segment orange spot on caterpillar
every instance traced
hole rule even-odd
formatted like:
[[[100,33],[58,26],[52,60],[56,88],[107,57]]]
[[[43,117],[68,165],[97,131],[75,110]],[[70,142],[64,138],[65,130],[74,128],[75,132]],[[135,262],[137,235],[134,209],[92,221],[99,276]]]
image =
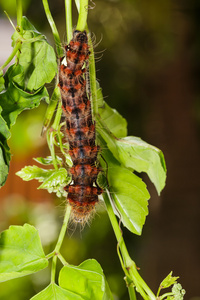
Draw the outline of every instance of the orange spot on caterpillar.
[[[80,83],[79,83],[75,85],[74,88],[74,89],[78,90],[82,88],[83,85]]]

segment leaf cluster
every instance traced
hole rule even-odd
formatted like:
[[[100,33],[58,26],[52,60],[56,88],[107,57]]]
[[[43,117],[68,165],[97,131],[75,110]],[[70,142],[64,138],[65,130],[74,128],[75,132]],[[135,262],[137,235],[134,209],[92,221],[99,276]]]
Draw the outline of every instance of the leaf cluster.
[[[21,28],[17,27],[12,37],[13,54],[10,56],[16,55],[16,62],[10,66],[3,76],[3,71],[0,71],[0,186],[4,186],[8,174],[11,155],[7,140],[11,137],[10,129],[15,123],[18,116],[23,110],[35,108],[39,105],[41,100],[48,102],[49,95],[44,85],[52,81],[57,71],[57,63],[55,53],[52,47],[48,43],[45,37],[36,30],[34,26],[30,23],[26,17],[22,17]]]
[[[26,223],[24,226],[10,226],[10,228],[1,233],[0,240],[0,251],[1,255],[0,270],[0,282],[1,282],[35,273],[47,267],[49,263],[48,259],[53,255],[45,256],[38,232],[34,227]],[[97,261],[93,259],[88,259],[78,266],[66,265],[60,270],[58,280],[60,284],[55,284],[55,282],[51,282],[46,288],[31,299],[38,300],[50,299],[55,300],[57,299],[62,300],[72,299],[76,300],[97,299],[108,299],[112,300],[113,298],[107,282],[104,275],[101,267]]]

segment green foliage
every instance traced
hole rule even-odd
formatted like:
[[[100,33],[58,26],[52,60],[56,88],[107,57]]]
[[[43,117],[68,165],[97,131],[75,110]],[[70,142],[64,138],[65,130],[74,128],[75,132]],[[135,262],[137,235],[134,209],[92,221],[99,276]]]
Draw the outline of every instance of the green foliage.
[[[2,116],[0,114],[0,186],[4,184],[7,178],[9,168],[10,154],[10,150],[7,143],[7,139],[9,139],[11,134],[10,133],[9,129],[6,122]],[[2,108],[0,106],[0,113],[2,112]]]
[[[114,135],[118,138],[123,137],[125,137],[127,134],[127,123],[126,119],[121,116],[117,111],[116,109],[113,109],[109,107],[109,106],[103,99],[102,89],[100,87],[98,83],[97,84],[97,91],[98,107],[98,111],[102,121],[112,133]],[[97,129],[98,131],[98,126]]]
[[[16,30],[12,37],[13,41],[13,47],[19,39],[23,39],[20,54],[18,58],[18,65],[22,67],[20,73],[14,77],[14,82],[24,90],[31,92],[35,91],[39,89],[46,83],[51,82],[55,75],[57,71],[57,63],[56,56],[54,50],[47,42],[45,36],[38,32],[32,24],[28,20],[25,16],[24,18],[23,16],[21,25],[23,29],[22,34],[17,32]]]
[[[166,167],[164,157],[162,151],[155,147],[143,141],[137,137],[130,136],[123,139],[116,140],[116,144],[118,152],[119,160],[123,165],[133,171],[144,172],[148,175],[150,179],[154,184],[159,195],[165,185],[166,175]]]
[[[105,278],[102,270],[98,262],[93,259],[90,259],[77,266],[68,265],[63,267],[60,272],[59,277],[59,284],[61,287],[78,295],[81,296],[81,299],[85,299],[108,300],[113,298],[108,285]]]
[[[177,283],[177,279],[180,277],[176,277],[172,276],[172,272],[170,272],[167,276],[161,283],[157,293],[157,299],[159,295],[161,290],[168,288],[172,286],[172,291],[164,294],[159,297],[159,299],[174,300],[183,300],[185,294],[185,290],[183,289],[182,288],[181,284]]]
[[[148,203],[147,201],[150,197],[145,185],[139,177],[133,173],[134,171],[141,172],[146,172],[149,177],[154,184],[159,194],[165,185],[166,175],[166,168],[163,153],[157,148],[147,143],[136,137],[123,137],[126,133],[126,123],[119,113],[115,110],[113,110],[104,102],[100,89],[98,89],[99,108],[100,118],[98,118],[98,125],[97,130],[99,134],[98,138],[102,151],[102,156],[106,162],[106,166],[102,159],[100,164],[105,165],[104,168],[107,180],[104,180],[103,187],[108,186],[110,192],[110,196],[116,207],[115,213],[120,217],[123,224],[126,227],[132,232],[136,234],[141,234],[145,219],[148,214]]]
[[[52,156],[47,156],[49,157],[43,158],[44,157],[33,158],[35,161],[41,164],[46,165],[53,165],[53,160]],[[61,158],[58,156],[57,155],[55,159],[57,164],[61,166],[62,166],[62,162],[63,162]]]
[[[71,181],[71,177],[68,174],[66,169],[64,168],[59,168],[58,170],[52,169],[46,169],[40,168],[37,166],[26,166],[20,171],[16,173],[19,176],[25,181],[29,181],[33,179],[37,179],[38,181],[43,183],[37,188],[40,189],[47,189],[49,193],[55,192],[58,197],[65,196],[66,198],[66,193],[63,188]],[[47,158],[40,158],[35,160],[41,161],[47,163],[48,160],[48,165],[50,160]],[[60,163],[60,158],[56,160]]]
[[[49,286],[39,293],[32,298],[30,299],[33,300],[82,300],[85,298],[80,297],[80,296],[70,292],[60,287],[54,283],[51,283]]]
[[[0,282],[27,275],[41,270],[47,267],[48,263],[47,259],[45,257],[41,244],[38,232],[33,226],[26,224],[23,226],[12,226],[7,230],[1,233],[0,242],[0,254],[1,258],[0,263]]]
[[[108,183],[110,194],[113,200],[116,207],[115,212],[121,218],[122,224],[126,227],[132,232],[136,234],[141,234],[142,228],[145,222],[146,214],[147,216],[148,212],[147,206],[148,204],[147,200],[151,197],[150,196],[143,181],[137,176],[129,169],[122,166],[113,156],[109,150],[103,150],[102,154],[108,165],[107,168],[107,173],[106,175]],[[104,180],[104,185],[106,184],[106,180]]]
[[[2,92],[5,87],[4,84],[5,82],[3,76],[3,71],[0,71],[0,92]]]
[[[57,65],[55,53],[52,47],[47,42],[44,36],[38,32],[30,22],[23,16],[20,30],[16,30],[12,37],[13,41],[12,45],[15,47],[15,45],[20,44],[21,48],[19,52],[17,52],[17,62],[8,69],[3,78],[1,70],[0,85],[0,110],[1,114],[0,125],[0,164],[1,168],[0,173],[0,186],[4,185],[8,174],[10,158],[10,153],[7,141],[10,137],[10,129],[15,123],[18,116],[23,110],[35,108],[39,105],[41,100],[45,100],[48,101],[49,96],[47,91],[44,87],[44,84],[50,82],[54,77],[57,71]]]
[[[172,272],[170,272],[165,279],[161,282],[160,286],[162,289],[167,288],[176,283],[176,282],[179,277],[176,277],[172,276]]]
[[[102,155],[106,163],[101,159],[101,163],[104,167],[107,180],[104,180],[103,187],[108,186],[109,188],[111,199],[113,200],[116,207],[115,213],[120,217],[123,224],[126,227],[132,232],[136,234],[141,234],[145,219],[148,214],[148,203],[147,201],[150,197],[145,185],[139,177],[133,173],[134,171],[141,172],[146,172],[149,177],[154,184],[159,194],[164,187],[166,178],[166,168],[163,154],[159,149],[147,143],[136,137],[123,137],[126,133],[126,122],[122,116],[117,111],[110,108],[103,100],[101,89],[98,89],[98,101],[100,117],[98,120],[97,132],[99,133],[98,138],[102,151]]]
[[[22,89],[24,88],[19,87],[16,82],[15,78],[17,77],[19,79],[18,75],[21,75],[22,67],[18,65],[12,65],[7,71],[4,77],[5,81],[6,90],[0,94],[0,104],[3,110],[2,112],[2,116],[6,122],[9,128],[14,125],[18,116],[23,110],[27,109],[31,109],[37,107],[42,99],[45,100],[49,98],[47,90],[43,87],[41,87],[35,91],[31,93]]]

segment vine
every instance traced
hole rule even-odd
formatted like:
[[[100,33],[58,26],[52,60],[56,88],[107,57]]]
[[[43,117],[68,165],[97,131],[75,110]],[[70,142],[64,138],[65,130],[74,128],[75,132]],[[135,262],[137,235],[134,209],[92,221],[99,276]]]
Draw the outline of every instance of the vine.
[[[111,224],[117,240],[117,251],[122,268],[125,274],[125,279],[131,300],[136,299],[136,292],[140,294],[143,299],[157,300],[155,299],[182,300],[185,292],[177,281],[178,277],[174,277],[171,272],[161,283],[155,295],[140,275],[134,262],[129,255],[124,239],[120,223],[134,234],[140,235],[148,212],[148,204],[149,194],[144,183],[133,171],[146,172],[159,194],[165,185],[166,173],[166,168],[163,154],[159,149],[143,141],[139,138],[127,135],[127,125],[126,120],[103,100],[102,90],[96,80],[95,62],[92,42],[89,35],[90,54],[89,63],[89,71],[93,117],[97,125],[97,141],[102,150],[100,162],[103,171],[98,178],[98,184],[104,188],[103,198]],[[50,156],[45,158],[39,157],[34,159],[37,163],[53,167],[50,169],[41,168],[35,165],[25,167],[16,174],[26,181],[36,179],[42,184],[38,187],[55,193],[59,197],[66,197],[65,187],[69,184],[71,177],[67,170],[73,165],[68,152],[68,146],[64,141],[61,119],[62,112],[58,82],[58,64],[55,52],[48,43],[44,35],[38,32],[26,17],[22,17],[22,0],[17,0],[17,24],[12,39],[13,51],[0,69],[0,113],[0,144],[1,148],[0,157],[1,170],[0,175],[1,187],[5,184],[9,169],[10,157],[10,150],[6,141],[11,137],[10,130],[15,123],[18,116],[24,109],[31,109],[38,106],[43,98],[48,104],[42,132],[46,135]],[[47,267],[51,258],[51,282],[45,289],[34,296],[31,300],[50,299],[114,299],[101,267],[95,259],[89,259],[77,266],[69,265],[60,251],[70,217],[71,207],[67,204],[63,224],[54,250],[45,256],[37,230],[32,225],[13,226],[1,233],[0,242],[0,281],[5,281],[37,272]],[[88,0],[75,0],[78,13],[77,30],[89,32],[87,25],[88,11]],[[63,56],[59,34],[49,8],[48,0],[42,0],[44,9],[53,34],[58,59]],[[72,37],[72,0],[65,0],[66,27],[68,42]],[[45,87],[46,83],[52,82],[55,76],[55,87],[51,97]],[[63,266],[58,276],[58,285],[56,277],[57,262],[58,258]],[[17,61],[3,74],[3,70],[15,56]],[[172,291],[160,295],[161,291],[172,286]],[[63,154],[64,159],[57,155],[58,149]],[[78,279],[79,285],[74,284]],[[30,65],[32,72],[28,72]]]

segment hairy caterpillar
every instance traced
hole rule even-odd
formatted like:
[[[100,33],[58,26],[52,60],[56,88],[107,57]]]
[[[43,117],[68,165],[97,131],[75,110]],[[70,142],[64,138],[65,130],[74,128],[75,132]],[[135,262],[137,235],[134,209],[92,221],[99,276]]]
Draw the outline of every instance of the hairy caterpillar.
[[[88,43],[88,39],[86,31],[81,32],[76,29],[73,33],[73,37],[69,44],[65,48],[66,65],[61,62],[59,72],[59,86],[61,93],[63,111],[66,122],[66,132],[69,145],[69,153],[73,161],[73,165],[70,171],[72,177],[72,181],[66,188],[68,195],[67,200],[72,208],[73,221],[83,223],[88,220],[89,216],[95,210],[95,205],[98,201],[98,196],[103,192],[96,182],[98,174],[100,170],[97,165],[97,156],[99,149],[95,142],[95,138],[96,134],[95,129],[95,124],[92,119],[91,104],[87,92],[85,74],[86,70],[85,66],[88,60],[90,53]]]

